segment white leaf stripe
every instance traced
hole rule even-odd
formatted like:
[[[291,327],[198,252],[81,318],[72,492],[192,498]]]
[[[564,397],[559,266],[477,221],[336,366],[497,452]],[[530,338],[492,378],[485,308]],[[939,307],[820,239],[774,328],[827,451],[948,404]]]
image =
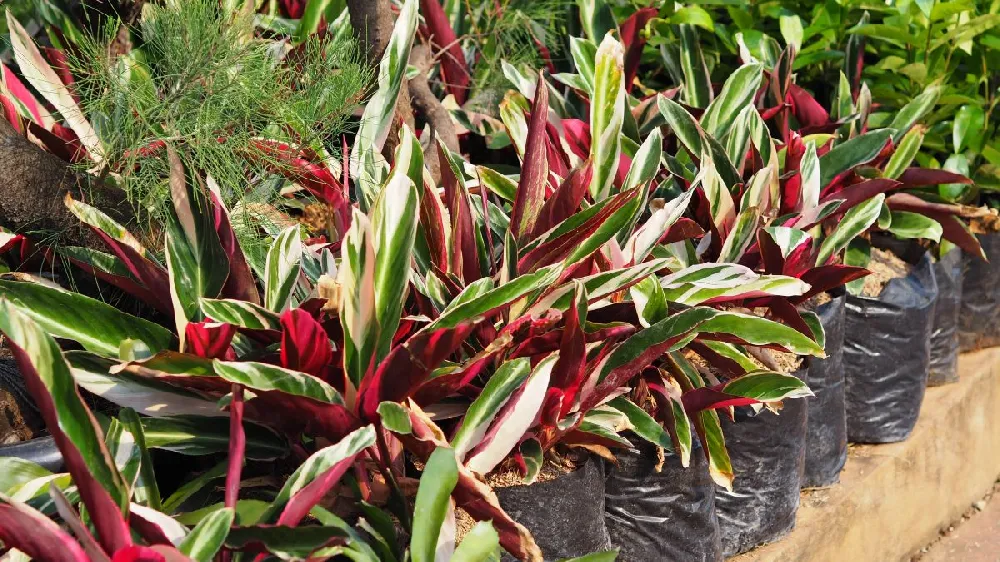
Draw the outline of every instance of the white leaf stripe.
[[[8,9],[6,15],[12,49],[18,66],[25,78],[62,116],[70,127],[76,134],[92,159],[98,165],[102,165],[104,158],[104,150],[94,129],[84,116],[80,108],[57,75],[47,63],[29,35]]]
[[[294,225],[282,231],[272,244],[267,255],[265,269],[266,274],[265,283],[265,307],[272,311],[281,312],[288,308],[291,303],[292,293],[301,271],[302,246],[300,225]]]
[[[608,34],[602,41],[596,53],[594,94],[591,103],[590,121],[591,125],[591,158],[594,163],[594,171],[590,191],[595,200],[605,199],[609,194],[617,169],[621,151],[621,134],[626,108],[623,64],[624,48],[615,38]]]

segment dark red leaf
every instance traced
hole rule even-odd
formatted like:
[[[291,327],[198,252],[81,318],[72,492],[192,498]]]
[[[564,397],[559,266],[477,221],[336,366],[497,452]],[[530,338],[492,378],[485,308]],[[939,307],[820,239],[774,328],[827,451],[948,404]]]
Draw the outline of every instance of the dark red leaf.
[[[372,375],[364,378],[358,391],[359,409],[365,419],[372,420],[377,419],[377,407],[383,401],[402,402],[413,393],[426,379],[430,372],[461,346],[474,329],[475,324],[466,322],[452,328],[426,329],[414,335],[407,343],[394,347],[387,356],[379,364]]]
[[[478,248],[476,241],[474,224],[466,190],[460,183],[447,157],[439,145],[438,153],[445,200],[451,218],[452,226],[450,271],[459,276],[467,284],[477,280],[482,277],[479,261]],[[432,2],[436,4],[436,0],[424,0]]]
[[[282,328],[281,351],[281,366],[309,374],[322,379],[327,379],[327,370],[332,361],[332,348],[327,334],[322,325],[304,310],[297,308],[286,310],[280,317],[280,324]]]
[[[231,342],[237,331],[236,327],[230,324],[209,322],[193,322],[186,325],[185,334],[186,350],[200,357],[211,359],[233,359],[233,354],[231,347]]]
[[[642,32],[648,22],[657,16],[659,8],[647,7],[636,11],[620,25],[620,36],[625,49],[624,66],[624,72],[626,92],[630,92],[639,68],[643,48],[646,42]]]
[[[688,415],[692,415],[698,412],[708,409],[719,409],[737,406],[746,406],[758,403],[758,401],[753,399],[735,396],[724,393],[720,390],[726,385],[721,384],[714,386],[697,388],[684,393],[681,398],[685,411]]]
[[[879,194],[888,192],[903,187],[903,184],[895,180],[883,178],[865,180],[848,186],[836,193],[825,197],[821,200],[821,204],[833,199],[842,199],[843,201],[836,211],[835,216],[841,216],[855,206],[874,197]]]
[[[430,34],[430,39],[435,48],[440,51],[441,71],[447,91],[453,95],[460,106],[464,104],[468,96],[470,80],[470,73],[462,49],[446,13],[438,0],[421,0],[421,11]]]
[[[929,186],[945,184],[973,184],[972,180],[964,175],[940,169],[918,168],[912,167],[907,169],[899,176],[898,180],[906,187],[914,187]]]
[[[589,159],[580,167],[573,170],[549,199],[545,201],[533,230],[529,235],[529,239],[535,239],[579,211],[580,205],[585,197],[592,178],[593,170],[592,163]]]
[[[704,236],[705,232],[699,224],[690,218],[685,217],[681,217],[674,223],[660,239],[658,243],[667,244],[697,238]]]
[[[8,548],[16,548],[29,556],[33,560],[52,562],[89,562],[90,558],[86,554],[83,549],[73,538],[45,516],[25,504],[5,501],[0,501],[0,541]]]
[[[831,123],[830,115],[814,97],[801,87],[792,83],[788,88],[787,99],[787,103],[791,104],[793,113],[802,128],[809,127],[828,127]]]
[[[245,432],[243,426],[244,402],[244,388],[238,384],[233,384],[231,392],[232,397],[229,408],[230,424],[230,438],[224,500],[226,507],[235,509],[238,503],[241,480],[241,472],[244,461],[246,442]]]
[[[985,255],[978,240],[957,215],[961,212],[961,206],[929,202],[908,193],[897,193],[887,198],[886,203],[890,209],[917,213],[935,220],[941,224],[943,229],[943,237],[958,246],[964,251],[972,255],[986,259]]]
[[[845,285],[851,281],[861,278],[869,274],[867,269],[839,264],[833,264],[813,268],[801,275],[799,279],[811,285],[809,291],[803,295],[791,299],[793,303],[802,302],[817,294],[831,290]]]

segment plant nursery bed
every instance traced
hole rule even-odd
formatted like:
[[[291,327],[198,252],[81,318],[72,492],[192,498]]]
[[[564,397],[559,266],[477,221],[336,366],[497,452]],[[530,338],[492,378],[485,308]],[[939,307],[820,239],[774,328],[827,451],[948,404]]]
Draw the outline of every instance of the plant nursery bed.
[[[918,423],[910,438],[904,442],[884,445],[853,445],[839,484],[827,488],[804,491],[795,529],[784,539],[730,559],[730,562],[819,562],[844,560],[882,562],[906,560],[932,541],[990,489],[1000,474],[1000,348],[961,355],[959,362],[960,381],[954,384],[928,389]]]

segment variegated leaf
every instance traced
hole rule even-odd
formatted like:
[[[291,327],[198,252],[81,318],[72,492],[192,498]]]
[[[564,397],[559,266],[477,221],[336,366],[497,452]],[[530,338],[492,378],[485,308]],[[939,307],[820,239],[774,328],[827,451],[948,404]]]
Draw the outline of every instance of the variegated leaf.
[[[287,309],[292,303],[293,291],[298,281],[302,268],[302,255],[303,251],[301,226],[295,225],[282,231],[272,243],[267,255],[265,270],[265,308],[275,312],[281,312]]]
[[[594,164],[594,171],[590,191],[595,200],[604,199],[610,194],[621,152],[621,142],[620,138],[626,110],[626,102],[623,65],[624,49],[616,39],[609,35],[604,37],[596,53],[594,87],[594,94],[591,100],[590,124],[591,128],[591,158]]]

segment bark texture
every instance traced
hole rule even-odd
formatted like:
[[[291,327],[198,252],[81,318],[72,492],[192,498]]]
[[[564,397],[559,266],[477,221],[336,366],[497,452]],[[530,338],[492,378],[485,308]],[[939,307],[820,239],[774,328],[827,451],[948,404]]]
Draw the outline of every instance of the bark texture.
[[[116,190],[106,188],[101,190],[99,200],[95,202],[92,190],[87,190],[88,198],[81,194],[84,179],[79,177],[64,161],[44,151],[16,132],[6,120],[0,119],[0,168],[3,172],[3,179],[0,183],[0,225],[15,232],[40,231],[58,234],[71,243],[96,248],[104,247],[97,238],[80,227],[80,221],[67,210],[63,199],[68,192],[76,198],[83,198],[121,220],[130,215],[124,194]]]

